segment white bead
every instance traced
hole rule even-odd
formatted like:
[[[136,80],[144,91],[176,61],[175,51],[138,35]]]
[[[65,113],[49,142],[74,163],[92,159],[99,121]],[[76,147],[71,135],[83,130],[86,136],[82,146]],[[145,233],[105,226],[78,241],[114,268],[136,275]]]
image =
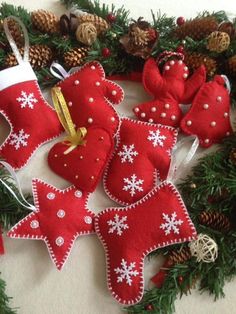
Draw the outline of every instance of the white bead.
[[[63,209],[59,209],[61,210],[58,210],[57,215],[59,218],[63,218],[65,215],[65,211]]]
[[[82,192],[80,190],[76,190],[78,191],[75,191],[74,195],[76,196],[74,197],[81,198],[82,196]]]
[[[68,102],[68,106],[72,107],[70,106],[72,106],[72,102],[70,102],[72,101]]]
[[[111,121],[114,122],[115,122],[115,117],[111,117]]]
[[[205,139],[204,141],[207,145],[208,144],[210,140],[209,139]]]
[[[64,167],[67,167],[67,164],[65,162]]]
[[[187,65],[186,67],[185,65],[184,70],[187,71],[188,69]]]
[[[170,66],[165,66],[165,70],[168,71],[170,68]]]
[[[89,100],[90,103],[94,102],[94,98],[90,97]]]
[[[137,114],[140,110],[137,106],[134,110]]]
[[[226,111],[224,114],[224,117],[228,117],[228,113]]]
[[[186,44],[186,40],[182,40],[182,44],[185,45]]]
[[[214,121],[212,121],[211,124],[212,127],[215,127],[216,126],[216,122]]]
[[[47,194],[47,198],[50,200],[53,200],[55,198],[55,194],[50,192],[50,193]]]
[[[229,136],[230,134],[230,132],[228,132],[227,131],[226,136]]]
[[[156,110],[156,107],[151,107],[151,112],[156,112],[157,108]]]
[[[208,104],[204,104],[203,107],[206,111],[209,107],[209,105]]]
[[[91,123],[89,124],[93,123],[93,119],[92,118],[88,118],[88,123]]]
[[[222,101],[222,97],[221,96],[217,96],[217,101],[220,102]]]
[[[176,120],[176,116],[174,115],[172,115],[171,118],[171,120],[174,120],[172,121]]]
[[[96,69],[95,66],[91,66],[91,69],[94,70]]]
[[[85,215],[84,220],[86,224],[91,224],[92,222],[92,218],[90,216],[86,216]]]
[[[95,84],[96,86],[100,86],[100,82],[97,81]]]
[[[192,124],[192,121],[190,120],[189,120],[185,123],[189,126],[193,125]]]
[[[177,62],[181,65],[184,63],[182,62],[184,61],[180,60]]]
[[[167,105],[166,103],[164,107],[167,109],[171,108],[170,107],[170,104],[167,103]]]
[[[39,222],[36,220],[32,220],[30,224],[30,227],[33,229],[35,229],[39,227]]]
[[[142,119],[143,118],[147,117],[146,116],[146,115],[143,111],[141,114]]]
[[[183,78],[187,78],[188,76],[188,74],[186,72],[184,75],[183,73]]]
[[[173,61],[172,59],[170,62],[170,65],[174,65],[175,63],[174,59]]]
[[[161,112],[161,117],[164,118],[166,117],[166,113],[164,111],[162,114]]]
[[[62,246],[64,243],[64,238],[60,236],[56,238],[55,242],[57,246]]]
[[[113,96],[117,95],[117,91],[115,90],[113,90],[112,93]]]
[[[79,80],[75,80],[74,83],[75,85],[79,85],[80,81],[79,83]]]
[[[153,119],[151,117],[148,121],[149,123],[153,123]]]

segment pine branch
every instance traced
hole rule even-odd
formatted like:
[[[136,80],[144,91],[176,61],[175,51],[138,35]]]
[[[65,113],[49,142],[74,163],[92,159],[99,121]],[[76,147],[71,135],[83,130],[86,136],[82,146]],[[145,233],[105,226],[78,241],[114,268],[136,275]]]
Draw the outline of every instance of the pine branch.
[[[9,305],[11,298],[6,295],[6,284],[4,280],[0,278],[0,313],[3,314],[15,314],[17,313],[15,309],[11,309]]]

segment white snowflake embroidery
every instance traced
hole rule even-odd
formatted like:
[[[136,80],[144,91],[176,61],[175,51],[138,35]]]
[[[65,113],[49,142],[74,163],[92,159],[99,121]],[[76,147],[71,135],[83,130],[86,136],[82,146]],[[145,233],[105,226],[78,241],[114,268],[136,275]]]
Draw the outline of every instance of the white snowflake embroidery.
[[[126,183],[127,184],[123,186],[123,190],[125,191],[129,191],[129,192],[133,197],[136,193],[136,191],[140,191],[139,192],[143,191],[143,189],[141,185],[143,184],[144,180],[140,179],[137,179],[137,177],[134,173],[130,178],[124,178],[124,183]]]
[[[124,216],[120,218],[118,214],[117,213],[114,217],[114,220],[111,220],[107,221],[108,225],[112,227],[109,229],[108,233],[114,233],[116,230],[116,234],[120,236],[122,235],[124,229],[125,230],[129,228],[129,227],[127,223],[125,223],[127,220],[127,216]]]
[[[166,136],[165,135],[161,135],[160,130],[155,130],[157,131],[149,131],[149,136],[146,138],[150,141],[151,141],[154,147],[159,146],[163,147],[164,143],[164,141],[166,138]]]
[[[134,159],[135,158],[133,157],[138,155],[138,152],[133,149],[135,149],[134,144],[130,144],[132,145],[123,145],[122,150],[117,154],[121,157],[121,161],[122,163],[126,162],[133,163]]]
[[[27,106],[31,109],[34,109],[34,104],[38,102],[38,100],[34,97],[34,93],[30,93],[27,95],[28,94],[24,91],[21,92],[21,97],[16,98],[16,99],[20,104],[21,108],[26,108]]]
[[[123,279],[130,287],[132,283],[132,276],[136,276],[140,273],[136,270],[134,270],[135,266],[135,262],[131,262],[129,266],[127,265],[127,261],[126,261],[123,259],[122,258],[121,264],[121,268],[118,267],[114,269],[115,273],[120,275],[117,276],[117,282],[123,282]]]
[[[162,213],[163,219],[167,222],[160,225],[160,229],[163,229],[165,231],[165,235],[169,235],[171,232],[172,230],[175,234],[179,234],[179,228],[176,226],[181,226],[183,222],[182,220],[176,220],[177,216],[176,212],[175,212],[170,216],[167,214]]]
[[[12,133],[11,136],[11,140],[9,144],[14,146],[17,151],[21,146],[25,146],[24,147],[28,145],[27,139],[28,139],[30,135],[25,133],[23,129],[22,129],[18,132],[20,133]]]

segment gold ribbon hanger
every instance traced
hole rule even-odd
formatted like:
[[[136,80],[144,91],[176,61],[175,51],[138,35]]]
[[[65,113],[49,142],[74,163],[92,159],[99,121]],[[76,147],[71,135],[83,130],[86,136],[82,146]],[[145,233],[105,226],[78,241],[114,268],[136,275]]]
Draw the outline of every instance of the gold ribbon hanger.
[[[80,145],[84,145],[86,144],[86,140],[84,139],[87,133],[87,129],[84,127],[79,128],[76,132],[76,130],[69,111],[64,97],[59,87],[53,87],[51,91],[51,92],[53,103],[59,119],[67,134],[65,141],[69,142],[70,147],[64,152],[64,154],[68,154],[78,146]]]

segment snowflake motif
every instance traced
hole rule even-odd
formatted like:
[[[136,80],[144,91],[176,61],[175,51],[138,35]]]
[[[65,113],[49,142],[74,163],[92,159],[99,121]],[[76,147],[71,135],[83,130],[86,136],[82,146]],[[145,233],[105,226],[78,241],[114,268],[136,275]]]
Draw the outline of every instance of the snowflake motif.
[[[146,138],[150,141],[151,141],[154,147],[158,146],[163,147],[164,143],[164,141],[166,138],[166,136],[160,134],[160,130],[155,130],[157,131],[149,131],[149,136]]]
[[[17,151],[22,145],[24,147],[28,145],[27,139],[31,136],[30,135],[25,133],[23,129],[22,129],[18,132],[20,133],[12,133],[11,136],[11,140],[9,144],[14,146]]]
[[[21,108],[26,108],[27,106],[31,109],[34,109],[34,104],[38,102],[38,100],[34,97],[34,93],[30,93],[27,95],[28,94],[24,91],[21,92],[21,97],[16,98],[16,99],[20,104]]]
[[[128,224],[124,223],[127,221],[127,216],[125,216],[120,219],[119,215],[116,214],[114,217],[114,220],[111,220],[107,221],[108,225],[111,226],[109,229],[108,233],[114,233],[116,230],[116,234],[120,236],[122,235],[123,231],[124,230],[129,228]]]
[[[144,180],[140,179],[137,179],[137,177],[134,173],[130,178],[125,178],[123,179],[126,184],[126,185],[123,186],[123,190],[125,191],[129,191],[130,195],[133,197],[136,193],[136,191],[140,191],[139,192],[143,191],[143,189],[141,185],[143,184]]]
[[[121,282],[126,281],[126,282],[130,287],[132,283],[132,276],[136,276],[140,273],[136,270],[134,270],[135,266],[135,262],[130,263],[129,267],[126,262],[123,258],[121,262],[121,266],[120,268],[118,267],[114,269],[115,273],[120,275],[117,276],[117,283]]]
[[[132,145],[127,146],[129,145],[123,145],[122,149],[118,154],[121,158],[121,163],[130,162],[128,163],[133,163],[134,159],[135,158],[133,157],[138,155],[138,152],[133,149],[135,149],[134,144],[130,144]]]
[[[183,222],[182,220],[176,220],[177,215],[175,211],[170,217],[168,214],[163,214],[163,219],[167,222],[160,225],[160,229],[163,229],[165,231],[165,235],[169,235],[171,232],[172,230],[175,234],[179,234],[179,228],[176,226],[181,226]]]

